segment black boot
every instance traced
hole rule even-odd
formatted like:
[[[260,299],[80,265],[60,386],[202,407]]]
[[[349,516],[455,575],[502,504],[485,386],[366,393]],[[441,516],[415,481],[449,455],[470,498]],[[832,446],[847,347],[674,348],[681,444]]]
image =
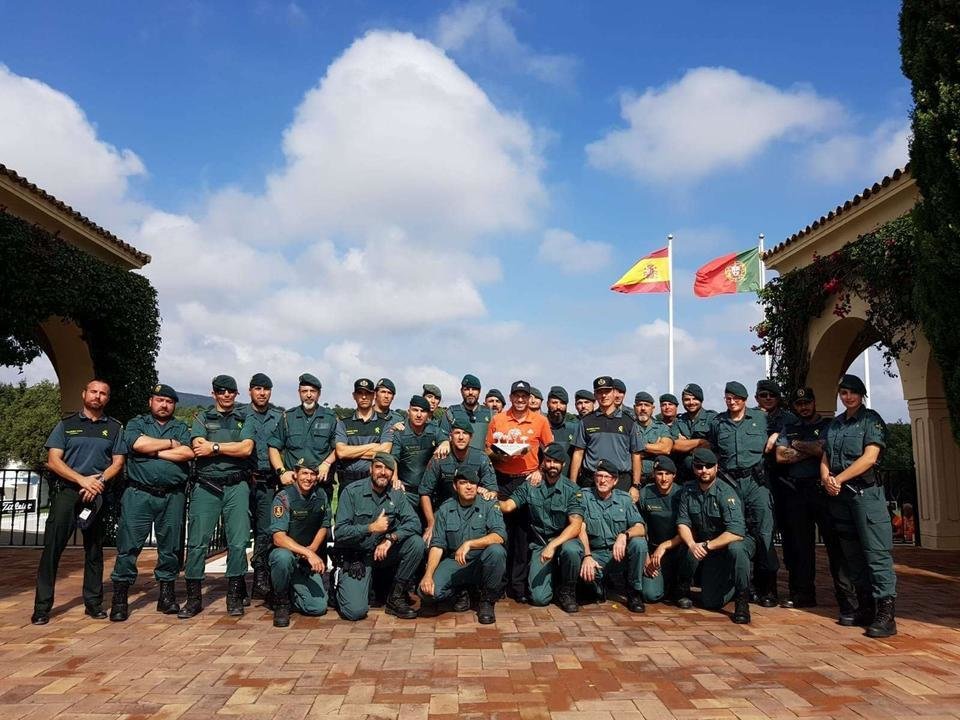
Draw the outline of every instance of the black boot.
[[[777,583],[777,573],[765,571],[759,575],[757,586],[758,597],[757,602],[761,607],[768,608],[777,607],[779,603]]]
[[[124,582],[113,582],[113,593],[109,618],[113,622],[122,622],[127,620],[129,615],[128,600],[128,592],[131,584]]]
[[[580,608],[576,596],[576,592],[577,582],[565,582],[560,587],[557,594],[557,602],[559,606],[564,612],[572,614],[578,612]]]
[[[254,573],[253,584],[251,594],[253,599],[266,599],[271,591],[271,583],[269,570],[264,566],[254,568]]]
[[[273,593],[273,610],[274,614],[273,621],[273,627],[284,628],[290,626],[290,613],[291,609],[289,591],[282,596],[277,593]]]
[[[674,596],[676,606],[680,609],[691,609],[693,606],[693,602],[691,598],[690,583],[678,583]]]
[[[237,617],[244,614],[243,596],[245,583],[242,576],[227,577],[228,583],[228,588],[226,598],[226,603],[228,615]]]
[[[239,576],[239,596],[243,607],[247,607],[251,605],[251,600],[246,585],[245,576]]]
[[[645,606],[641,591],[631,588],[627,588],[627,601],[626,606],[629,611],[638,614],[645,613]]]
[[[858,593],[858,607],[851,612],[848,609],[845,614],[842,610],[837,623],[844,626],[853,626],[868,627],[873,623],[875,614],[875,602],[871,595]]]
[[[477,619],[480,624],[493,624],[496,620],[495,612],[496,592],[485,589],[481,591],[477,612]]]
[[[175,586],[175,581],[162,581],[159,583],[160,593],[157,605],[157,611],[164,614],[178,614],[180,607],[176,599]]]
[[[895,620],[895,598],[891,596],[878,599],[876,615],[873,621],[866,630],[866,636],[872,638],[886,638],[897,634],[897,628]]]
[[[395,581],[385,605],[385,612],[402,619],[413,619],[418,616],[418,612],[410,603],[407,590],[409,583],[401,581]]]
[[[465,589],[461,589],[457,594],[452,605],[452,612],[461,613],[469,611],[471,608],[472,603],[469,590]]]
[[[202,584],[200,580],[193,580],[187,579],[186,584],[187,598],[184,605],[177,614],[177,617],[181,619],[188,619],[200,613],[202,609]]]
[[[734,613],[731,620],[736,624],[749,624],[751,621],[751,617],[749,605],[749,592],[743,592],[736,597]]]

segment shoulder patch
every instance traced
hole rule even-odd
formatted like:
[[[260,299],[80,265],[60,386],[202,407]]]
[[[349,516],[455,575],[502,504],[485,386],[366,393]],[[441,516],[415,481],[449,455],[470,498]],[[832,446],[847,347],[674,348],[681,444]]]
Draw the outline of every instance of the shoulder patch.
[[[283,517],[285,510],[283,504],[278,504],[274,506],[273,513],[276,518],[280,518]]]

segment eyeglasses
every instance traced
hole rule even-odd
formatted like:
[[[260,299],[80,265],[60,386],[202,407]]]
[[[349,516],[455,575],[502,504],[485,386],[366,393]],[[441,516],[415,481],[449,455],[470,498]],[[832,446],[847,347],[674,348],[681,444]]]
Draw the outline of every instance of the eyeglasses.
[[[693,463],[693,469],[696,470],[711,469],[717,466],[715,464]]]
[[[755,396],[759,399],[773,399],[777,397],[776,395],[770,392],[764,392],[758,392]]]
[[[224,388],[214,388],[213,392],[216,395],[225,395],[236,394],[237,391]]]

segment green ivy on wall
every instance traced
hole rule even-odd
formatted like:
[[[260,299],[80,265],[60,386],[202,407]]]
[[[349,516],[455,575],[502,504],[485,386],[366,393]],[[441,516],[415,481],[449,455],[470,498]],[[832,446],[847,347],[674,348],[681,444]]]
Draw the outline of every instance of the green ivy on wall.
[[[157,382],[154,364],[160,345],[157,293],[145,277],[106,263],[55,237],[45,230],[0,210],[0,265],[4,272],[3,293],[0,302],[0,365],[21,366],[32,361],[43,352],[38,333],[38,326],[50,316],[59,316],[72,321],[80,328],[90,349],[96,375],[109,383],[112,391],[108,412],[124,422],[145,409],[151,387]]]

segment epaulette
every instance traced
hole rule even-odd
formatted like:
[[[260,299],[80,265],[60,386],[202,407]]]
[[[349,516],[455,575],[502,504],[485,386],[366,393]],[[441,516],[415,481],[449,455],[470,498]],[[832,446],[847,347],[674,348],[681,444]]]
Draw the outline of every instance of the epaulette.
[[[72,417],[79,415],[79,411],[73,411],[64,414],[61,416],[61,420],[66,420]]]

